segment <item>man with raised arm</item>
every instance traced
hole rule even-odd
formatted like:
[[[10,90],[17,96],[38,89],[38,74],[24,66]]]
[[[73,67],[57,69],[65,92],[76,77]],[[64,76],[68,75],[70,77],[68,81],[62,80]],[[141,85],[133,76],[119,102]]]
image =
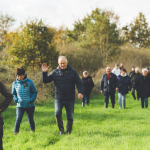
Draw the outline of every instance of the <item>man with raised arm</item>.
[[[115,95],[117,80],[117,76],[115,74],[111,73],[111,69],[112,68],[108,67],[106,68],[106,72],[102,77],[100,85],[100,91],[102,94],[104,89],[105,103],[105,108],[108,108],[109,99],[109,95],[111,98],[112,108],[114,108],[115,104]]]
[[[81,101],[82,98],[83,88],[82,82],[77,73],[68,63],[67,58],[64,56],[59,56],[58,58],[58,62],[59,66],[48,75],[47,76],[48,68],[45,62],[44,64],[43,62],[42,67],[43,83],[48,83],[54,81],[55,87],[55,115],[56,121],[61,135],[62,134],[64,133],[64,129],[62,117],[62,109],[64,106],[66,110],[67,118],[66,133],[70,134],[72,130],[73,120],[74,109],[75,97],[75,85],[77,85],[78,91],[78,97]]]

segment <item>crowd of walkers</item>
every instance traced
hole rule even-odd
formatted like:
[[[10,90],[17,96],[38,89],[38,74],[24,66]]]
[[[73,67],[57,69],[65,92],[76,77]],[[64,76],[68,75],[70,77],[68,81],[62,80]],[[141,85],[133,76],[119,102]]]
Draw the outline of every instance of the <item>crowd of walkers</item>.
[[[62,117],[62,110],[65,106],[67,119],[66,130],[66,134],[71,134],[73,122],[74,109],[75,97],[75,85],[77,86],[78,92],[78,99],[82,101],[82,107],[85,107],[85,101],[88,106],[90,103],[90,96],[91,92],[94,87],[94,83],[91,77],[87,71],[84,70],[82,80],[76,71],[69,65],[66,56],[59,56],[58,61],[58,67],[54,70],[48,75],[47,73],[49,68],[46,63],[42,63],[42,80],[44,84],[54,81],[55,87],[55,97],[54,101],[55,105],[55,114],[56,122],[60,132],[60,135],[64,134],[64,127]],[[150,74],[147,68],[142,69],[142,74],[139,73],[139,68],[133,66],[131,71],[128,76],[126,69],[124,67],[123,63],[120,64],[120,68],[117,62],[113,70],[109,67],[106,68],[106,73],[102,76],[100,84],[100,92],[104,93],[105,101],[104,99],[105,108],[108,108],[109,96],[110,96],[113,109],[115,106],[115,94],[117,90],[118,97],[119,109],[126,107],[126,95],[130,90],[132,94],[134,99],[135,100],[141,98],[141,105],[143,109],[145,104],[145,108],[148,108],[148,97],[150,97]],[[0,104],[0,150],[4,149],[2,148],[3,127],[3,118],[1,117],[1,113],[7,108],[13,98],[15,103],[17,104],[16,111],[16,119],[14,133],[16,136],[19,132],[20,125],[23,116],[26,111],[30,127],[32,132],[35,132],[34,113],[35,107],[34,102],[37,96],[37,91],[35,86],[32,80],[28,79],[26,74],[24,68],[20,67],[16,71],[16,81],[13,82],[12,89],[12,94],[10,91],[0,80],[0,91],[5,97],[4,101]],[[135,95],[135,90],[137,91]]]

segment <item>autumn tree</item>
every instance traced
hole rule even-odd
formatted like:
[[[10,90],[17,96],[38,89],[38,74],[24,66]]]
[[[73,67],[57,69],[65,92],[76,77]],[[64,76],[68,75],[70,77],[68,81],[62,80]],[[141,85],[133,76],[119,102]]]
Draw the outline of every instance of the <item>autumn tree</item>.
[[[8,55],[8,57],[6,60],[10,65],[17,66],[22,66],[26,68],[32,67],[34,70],[36,67],[40,67],[43,62],[47,63],[51,68],[55,68],[57,63],[58,53],[56,50],[56,46],[53,39],[55,35],[55,31],[54,29],[47,26],[41,21],[43,20],[37,21],[39,20],[29,20],[31,21],[27,21],[25,25],[21,25],[17,31],[12,33],[10,33],[8,34],[9,42],[7,42],[7,46],[5,49]]]

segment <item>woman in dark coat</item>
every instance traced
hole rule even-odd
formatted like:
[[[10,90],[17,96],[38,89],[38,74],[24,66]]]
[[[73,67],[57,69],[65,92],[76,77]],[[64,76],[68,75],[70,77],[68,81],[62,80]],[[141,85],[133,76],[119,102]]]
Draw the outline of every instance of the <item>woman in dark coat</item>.
[[[84,90],[82,102],[82,107],[84,107],[85,103],[85,98],[86,100],[87,105],[89,105],[89,102],[90,94],[94,86],[94,84],[91,76],[88,76],[88,72],[86,70],[85,72],[84,70],[83,75],[82,81]]]
[[[150,97],[150,77],[148,74],[147,76],[148,70],[149,69],[145,68],[143,69],[142,70],[142,74],[137,80],[135,84],[135,89],[137,90],[138,94],[138,95],[141,99],[141,107],[144,108],[144,101],[145,103],[145,108],[148,108],[148,97]]]
[[[119,110],[120,109],[122,108],[122,104],[124,109],[125,108],[126,102],[126,93],[127,95],[128,91],[131,91],[132,83],[130,78],[127,74],[126,71],[127,70],[123,68],[122,70],[121,68],[121,76],[120,74],[117,78],[117,85],[116,89],[118,94]]]

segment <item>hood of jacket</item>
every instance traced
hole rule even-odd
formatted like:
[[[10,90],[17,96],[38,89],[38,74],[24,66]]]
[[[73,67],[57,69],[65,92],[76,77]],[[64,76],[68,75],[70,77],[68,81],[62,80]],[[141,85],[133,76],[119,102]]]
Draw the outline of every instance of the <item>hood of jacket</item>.
[[[127,73],[124,75],[121,74],[122,77],[126,77],[127,75]]]
[[[60,69],[59,65],[57,68],[58,69],[62,71],[69,71],[72,67],[68,64],[66,69]]]

